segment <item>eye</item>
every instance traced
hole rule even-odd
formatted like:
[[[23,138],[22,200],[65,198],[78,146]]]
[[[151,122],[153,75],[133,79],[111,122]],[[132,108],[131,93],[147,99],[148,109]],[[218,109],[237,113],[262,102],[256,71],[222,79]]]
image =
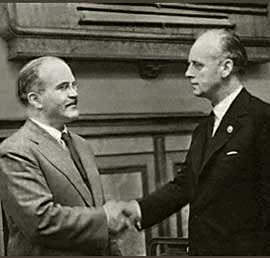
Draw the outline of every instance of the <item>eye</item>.
[[[79,89],[78,88],[78,82],[77,81],[73,81],[71,84],[71,87],[75,90]]]
[[[65,91],[69,89],[77,90],[78,88],[78,83],[75,81],[71,82],[66,82],[60,83],[60,84],[56,86],[56,90]]]
[[[197,70],[200,71],[204,66],[202,63],[196,62],[192,62],[193,67]]]
[[[62,90],[63,91],[68,89],[69,87],[69,83],[67,82],[63,82],[65,83],[62,83],[58,85],[57,84],[56,90]]]

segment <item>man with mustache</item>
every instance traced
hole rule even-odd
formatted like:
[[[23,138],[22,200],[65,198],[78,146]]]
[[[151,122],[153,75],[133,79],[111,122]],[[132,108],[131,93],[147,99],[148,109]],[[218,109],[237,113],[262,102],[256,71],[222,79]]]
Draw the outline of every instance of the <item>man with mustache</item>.
[[[122,202],[117,202],[112,201],[105,203],[100,180],[94,157],[87,142],[79,136],[69,131],[65,124],[79,117],[79,112],[77,107],[78,85],[70,68],[63,60],[55,57],[45,56],[31,61],[24,66],[20,72],[17,84],[17,93],[21,102],[25,107],[28,118],[24,125],[18,131],[3,142],[0,147],[0,195],[7,220],[9,232],[7,254],[14,256],[52,256],[61,255],[65,256],[120,255],[116,240],[119,234],[129,226],[129,222],[122,214]]]
[[[189,64],[185,74],[190,81],[194,96],[207,98],[212,103],[213,111],[194,131],[190,148],[187,155],[185,168],[176,175],[175,179],[153,193],[137,202],[133,200],[127,204],[126,211],[127,215],[132,214],[134,220],[140,221],[142,228],[146,228],[160,222],[167,217],[178,211],[186,204],[190,203],[189,228],[189,247],[190,255],[201,255],[205,256],[220,255],[270,255],[270,105],[251,95],[245,88],[241,79],[247,65],[247,54],[238,36],[230,30],[220,29],[206,31],[196,40],[190,51],[188,59]]]

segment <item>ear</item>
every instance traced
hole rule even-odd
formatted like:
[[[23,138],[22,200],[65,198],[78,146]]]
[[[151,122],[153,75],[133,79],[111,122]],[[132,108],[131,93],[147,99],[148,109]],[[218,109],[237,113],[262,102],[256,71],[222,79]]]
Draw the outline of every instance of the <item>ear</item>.
[[[226,59],[224,60],[222,65],[221,66],[221,75],[224,80],[226,78],[232,73],[233,69],[233,65],[234,65],[232,60],[228,58],[229,59]]]
[[[42,104],[41,97],[39,93],[35,92],[30,92],[27,94],[27,98],[30,105],[38,109],[41,109],[43,105]]]

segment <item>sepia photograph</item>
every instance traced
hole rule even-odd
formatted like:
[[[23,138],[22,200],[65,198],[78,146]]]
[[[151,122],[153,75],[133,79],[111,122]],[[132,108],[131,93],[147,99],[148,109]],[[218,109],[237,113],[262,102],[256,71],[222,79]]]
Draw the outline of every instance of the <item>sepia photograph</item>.
[[[0,256],[270,256],[270,0],[223,1],[181,1],[173,3],[121,2],[26,3],[22,2],[0,3]]]

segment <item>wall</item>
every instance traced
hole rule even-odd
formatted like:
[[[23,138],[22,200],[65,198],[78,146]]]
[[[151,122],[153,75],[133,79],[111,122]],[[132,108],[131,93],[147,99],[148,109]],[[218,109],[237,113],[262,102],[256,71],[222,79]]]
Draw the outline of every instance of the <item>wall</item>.
[[[145,80],[140,78],[138,67],[135,63],[125,62],[101,62],[95,61],[91,62],[81,61],[71,61],[69,62],[80,85],[80,109],[82,114],[117,113],[135,113],[168,112],[180,112],[201,110],[207,109],[208,104],[202,100],[198,100],[194,98],[188,84],[183,75],[185,64],[174,65],[170,64],[165,67],[158,78],[151,80]],[[16,79],[20,69],[26,61],[7,61],[7,42],[0,38],[0,64],[1,68],[0,73],[1,78],[0,97],[0,119],[15,119],[22,118],[24,113],[16,97]]]
[[[186,68],[186,64],[182,63],[174,64],[169,64],[162,69],[161,73],[156,79],[148,80],[141,79],[138,70],[136,63],[124,62],[109,62],[69,61],[80,84],[80,109],[82,114],[126,113],[187,112],[200,111],[207,112],[210,107],[208,102],[193,96],[189,83],[184,77],[184,72]],[[16,96],[16,79],[20,69],[26,61],[7,61],[7,43],[0,38],[0,76],[1,80],[0,95],[0,119],[18,119],[22,118],[24,114],[24,110],[18,102]],[[250,66],[244,81],[246,86],[251,92],[265,100],[270,102],[270,87],[268,87],[268,82],[270,75],[270,66],[267,64],[257,64]]]
[[[86,115],[93,114],[117,114],[126,113],[135,114],[140,113],[209,112],[210,104],[205,100],[194,97],[189,84],[183,75],[186,68],[186,63],[171,63],[166,65],[156,79],[148,80],[141,79],[136,62],[124,62],[80,61],[68,60],[79,82],[80,106],[81,113]],[[121,192],[116,192],[114,180],[119,181],[124,185],[134,177],[139,186],[135,186],[132,193],[123,188],[124,196],[131,194],[128,198],[142,197],[142,190],[138,196],[132,194],[133,192],[139,194],[137,188],[141,189],[141,184],[146,182],[140,181],[141,173],[148,176],[148,191],[155,190],[156,170],[154,157],[156,152],[152,136],[136,136],[132,135],[124,138],[105,137],[101,139],[88,139],[93,147],[99,165],[104,171],[102,178],[107,192],[122,199]],[[7,43],[0,38],[0,76],[1,80],[0,93],[0,120],[15,120],[24,118],[24,110],[17,100],[15,83],[19,70],[27,60],[7,61]],[[178,135],[166,135],[164,149],[167,166],[167,175],[163,175],[163,182],[173,178],[174,169],[183,162],[190,140],[189,134],[180,134]],[[250,65],[244,83],[251,92],[270,103],[270,89],[269,85],[270,69],[270,63]],[[167,222],[170,226],[169,236],[177,236],[178,232],[174,230],[178,220],[174,217]],[[187,236],[186,210],[183,210],[183,235]],[[153,236],[158,236],[160,232],[155,226],[152,233]],[[136,251],[140,249],[140,254],[146,253],[138,247]],[[140,236],[140,241],[144,241],[144,236]],[[134,239],[134,234],[129,237]],[[133,255],[137,253],[125,253]],[[2,246],[0,237],[0,248]],[[117,167],[120,163],[122,167]]]

